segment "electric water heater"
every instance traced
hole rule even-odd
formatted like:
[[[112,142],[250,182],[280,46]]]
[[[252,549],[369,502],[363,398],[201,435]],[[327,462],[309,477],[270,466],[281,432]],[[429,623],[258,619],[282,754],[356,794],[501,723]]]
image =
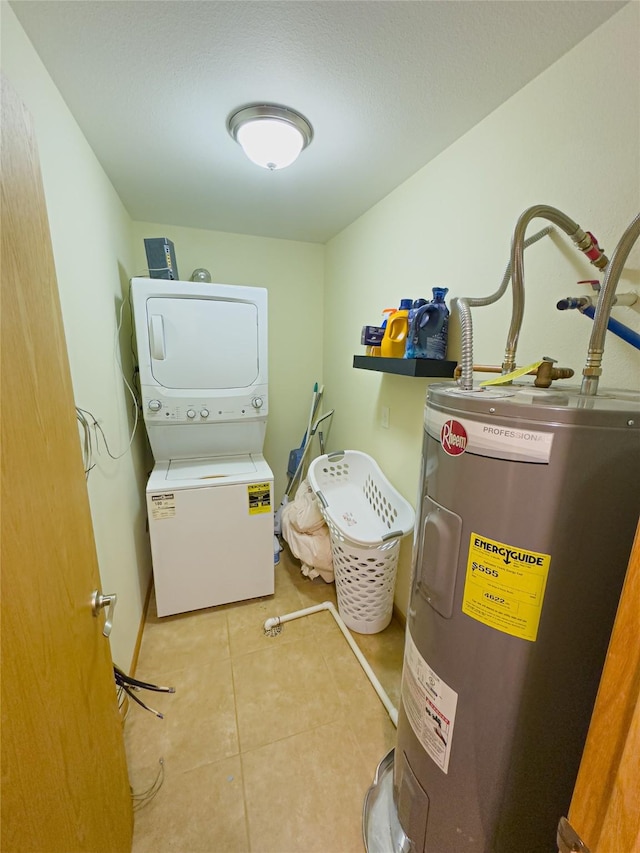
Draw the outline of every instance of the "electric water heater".
[[[420,493],[393,782],[395,809],[411,850],[433,853],[552,853],[560,816],[567,814],[640,511],[640,394],[602,391],[596,396],[581,396],[577,389],[510,386],[468,394],[453,384],[431,386],[427,399]]]

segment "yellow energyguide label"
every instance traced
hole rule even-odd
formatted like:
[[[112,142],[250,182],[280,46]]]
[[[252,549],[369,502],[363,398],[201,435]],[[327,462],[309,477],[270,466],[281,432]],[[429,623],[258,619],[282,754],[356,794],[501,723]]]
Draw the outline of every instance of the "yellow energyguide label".
[[[252,515],[270,512],[271,508],[271,500],[270,483],[263,483],[259,484],[252,484],[247,487],[248,494],[249,514]]]
[[[551,558],[549,554],[538,553],[500,542],[472,533],[470,539],[469,554],[466,573],[462,610],[467,615],[497,630],[532,642],[536,640]]]

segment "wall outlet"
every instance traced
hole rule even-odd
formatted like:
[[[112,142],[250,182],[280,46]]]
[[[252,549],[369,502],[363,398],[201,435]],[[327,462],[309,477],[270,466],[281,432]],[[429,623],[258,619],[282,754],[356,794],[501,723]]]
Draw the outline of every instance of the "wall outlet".
[[[390,423],[390,406],[383,406],[381,410],[381,417],[380,421],[381,427],[385,429],[389,429]]]

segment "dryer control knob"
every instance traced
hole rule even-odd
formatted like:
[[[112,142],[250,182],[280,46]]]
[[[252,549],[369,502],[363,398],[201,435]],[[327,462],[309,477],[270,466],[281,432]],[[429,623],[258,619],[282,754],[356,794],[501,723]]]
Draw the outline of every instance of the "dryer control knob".
[[[186,414],[189,419],[194,419],[196,416],[196,412],[194,409],[191,409],[187,410]]]
[[[252,399],[252,406],[256,409],[260,409],[263,405],[263,401],[262,397],[257,396]]]
[[[154,412],[158,412],[162,408],[162,404],[159,400],[153,399],[155,400],[150,400],[148,403],[148,407],[150,411]]]
[[[208,418],[208,417],[210,413],[208,409],[204,408],[200,411],[200,416],[204,419]]]

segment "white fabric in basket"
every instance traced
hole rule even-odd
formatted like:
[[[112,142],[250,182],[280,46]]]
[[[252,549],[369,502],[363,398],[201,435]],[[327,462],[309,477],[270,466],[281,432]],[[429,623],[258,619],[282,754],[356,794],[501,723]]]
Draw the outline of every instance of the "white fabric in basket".
[[[318,507],[317,502],[306,480],[303,480],[296,493],[294,501],[287,504],[282,511],[282,534],[294,556],[301,561],[303,574],[312,579],[319,576],[327,583],[333,582],[334,577],[331,544],[329,532]]]

